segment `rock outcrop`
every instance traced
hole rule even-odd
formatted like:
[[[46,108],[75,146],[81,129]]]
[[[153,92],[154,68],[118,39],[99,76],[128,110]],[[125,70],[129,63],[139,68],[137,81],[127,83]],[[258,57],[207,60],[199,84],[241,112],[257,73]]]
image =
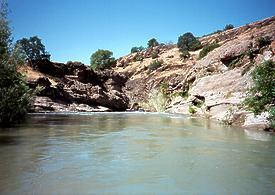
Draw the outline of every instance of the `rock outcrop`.
[[[40,60],[36,61],[32,61],[25,73],[27,76],[29,86],[34,89],[37,89],[38,93],[34,104],[35,108],[35,111],[107,111],[123,111],[128,108],[129,100],[123,91],[123,88],[127,79],[124,75],[110,70],[99,72],[95,72],[83,64],[76,62],[77,63],[70,62],[66,64],[58,63],[54,63],[47,60]]]

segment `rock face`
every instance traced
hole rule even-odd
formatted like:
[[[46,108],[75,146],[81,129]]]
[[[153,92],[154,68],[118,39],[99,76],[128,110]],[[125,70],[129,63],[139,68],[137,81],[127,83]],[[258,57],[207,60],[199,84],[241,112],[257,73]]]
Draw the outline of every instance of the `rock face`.
[[[248,112],[239,108],[246,95],[247,90],[251,85],[250,72],[254,69],[255,65],[270,59],[275,61],[275,16],[267,19],[233,29],[200,38],[202,45],[216,41],[221,46],[208,53],[203,59],[198,59],[199,50],[194,52],[190,52],[191,56],[187,59],[181,59],[178,49],[175,45],[163,45],[151,48],[141,52],[131,54],[119,59],[115,70],[129,76],[129,80],[126,83],[126,93],[130,100],[131,105],[136,103],[140,106],[146,104],[150,104],[150,95],[154,89],[163,90],[163,86],[166,86],[165,93],[168,95],[166,107],[168,112],[190,114],[190,106],[196,111],[195,115],[201,115],[229,123],[245,127],[254,127],[261,129],[267,125],[264,119],[266,115],[259,117],[255,117]],[[150,65],[154,60],[163,61],[162,65],[150,72]],[[153,107],[147,105],[147,109]]]
[[[31,88],[35,88],[39,91],[38,96],[35,101],[35,111],[123,111],[128,108],[129,100],[123,91],[123,88],[127,79],[124,75],[111,71],[95,72],[83,64],[70,62],[66,64],[58,63],[53,63],[47,60],[40,60],[38,61],[34,61],[29,64],[32,68],[33,72],[38,72],[43,74],[43,77],[39,76],[34,79],[28,79],[28,83]],[[27,76],[32,74],[27,73]]]

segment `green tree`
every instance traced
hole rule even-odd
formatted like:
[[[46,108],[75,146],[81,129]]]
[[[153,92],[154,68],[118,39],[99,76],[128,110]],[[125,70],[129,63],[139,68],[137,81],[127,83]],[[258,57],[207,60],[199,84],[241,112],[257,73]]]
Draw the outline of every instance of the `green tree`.
[[[229,30],[234,28],[234,25],[230,24],[227,24],[226,26],[225,24],[224,31]]]
[[[1,49],[0,56],[0,126],[6,126],[23,119],[31,105],[32,101],[32,93],[26,84],[24,77],[17,71],[18,61],[16,53],[11,51],[11,32],[7,18],[7,5],[6,1],[2,0],[1,2],[0,13],[1,32],[0,33],[0,45]]]
[[[197,40],[191,32],[188,32],[184,34],[180,36],[179,36],[178,40],[177,45],[181,52],[182,51],[186,51],[184,50],[190,51],[194,51],[201,48],[201,44],[199,40]]]
[[[158,46],[159,45],[158,41],[154,38],[153,38],[149,40],[147,44],[148,46],[148,48]]]
[[[7,12],[8,14],[7,7],[7,1],[3,0],[1,0],[0,3],[0,56],[1,58],[6,57],[9,53],[9,49],[12,41],[11,38],[11,31],[9,27],[9,24],[7,18]]]
[[[15,45],[15,48],[20,51],[25,56],[26,60],[33,60],[46,59],[50,60],[50,56],[48,52],[46,50],[41,40],[38,36],[34,36],[29,38],[23,38],[17,41]]]
[[[268,111],[270,115],[270,122],[274,125],[273,128],[275,128],[275,113],[274,109],[275,105],[275,63],[271,60],[267,61],[263,62],[265,63],[260,64],[252,71],[251,76],[252,74],[253,85],[249,90],[248,97],[245,99],[244,104],[248,110],[252,111],[255,115],[257,115],[261,113],[261,112]]]
[[[104,50],[100,49],[93,53],[90,58],[90,62],[92,69],[97,70],[102,70],[108,68],[110,68],[115,65],[116,61],[114,57],[112,57],[114,53],[108,50]]]

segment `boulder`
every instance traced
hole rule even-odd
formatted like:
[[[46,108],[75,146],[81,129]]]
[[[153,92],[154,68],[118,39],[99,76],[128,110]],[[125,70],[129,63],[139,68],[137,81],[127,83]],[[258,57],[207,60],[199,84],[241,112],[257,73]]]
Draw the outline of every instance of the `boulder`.
[[[98,79],[94,71],[90,69],[87,67],[84,69],[79,69],[77,73],[77,77],[79,82],[86,83],[93,82],[91,83],[96,83],[96,82]]]
[[[86,104],[78,104],[74,103],[70,104],[67,104],[63,102],[56,102],[51,99],[48,97],[37,97],[35,98],[34,107],[34,112],[106,112],[111,111],[110,109],[102,106],[90,106]]]
[[[245,128],[260,130],[264,130],[264,129],[268,128],[269,124],[268,119],[267,121],[268,115],[268,113],[267,112],[263,112],[262,114],[256,116],[252,113],[247,114],[245,118],[245,120],[243,126]]]
[[[31,61],[29,62],[32,67],[36,70],[42,73],[56,77],[60,78],[64,77],[65,73],[65,65],[61,63],[54,63],[46,59],[39,59],[41,60],[37,60]]]
[[[28,86],[32,88],[36,88],[37,86],[41,86],[46,87],[51,85],[51,83],[47,77],[39,77],[39,78],[31,80],[27,80],[27,82]]]
[[[66,63],[65,66],[65,74],[68,75],[77,75],[78,72],[82,70],[85,70],[89,67],[80,62],[74,62],[70,61]]]

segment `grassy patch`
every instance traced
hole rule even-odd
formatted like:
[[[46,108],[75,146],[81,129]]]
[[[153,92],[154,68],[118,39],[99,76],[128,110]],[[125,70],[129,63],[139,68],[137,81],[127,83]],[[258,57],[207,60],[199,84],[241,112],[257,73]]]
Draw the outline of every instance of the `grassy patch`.
[[[188,109],[189,113],[191,114],[195,114],[197,112],[195,108],[191,105],[190,105]]]
[[[148,67],[148,71],[149,73],[157,69],[162,66],[163,62],[163,60],[155,60],[152,62],[151,63]]]

